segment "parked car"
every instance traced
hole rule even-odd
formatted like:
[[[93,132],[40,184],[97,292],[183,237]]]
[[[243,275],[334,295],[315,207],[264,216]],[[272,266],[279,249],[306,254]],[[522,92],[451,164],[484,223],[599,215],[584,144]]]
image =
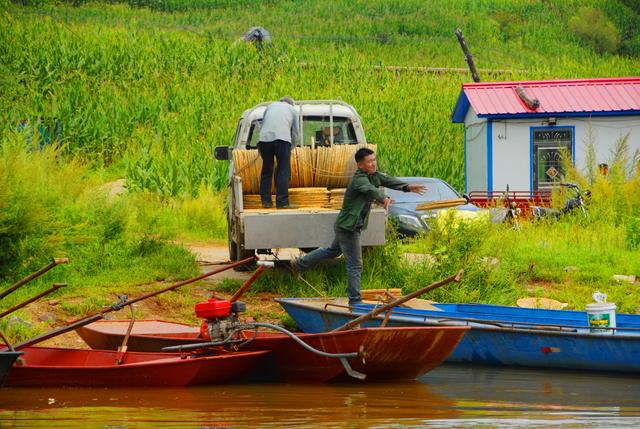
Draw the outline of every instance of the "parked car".
[[[426,187],[425,193],[421,195],[415,193],[399,191],[385,188],[385,193],[393,199],[388,211],[389,220],[396,225],[400,234],[406,236],[414,236],[420,233],[425,233],[429,231],[429,220],[436,218],[439,211],[453,209],[463,211],[466,217],[472,217],[484,210],[470,203],[468,197],[461,195],[446,182],[438,178],[420,177],[404,177],[400,179],[407,183],[420,183]],[[441,204],[448,207],[422,209],[418,206],[428,206],[430,203]]]

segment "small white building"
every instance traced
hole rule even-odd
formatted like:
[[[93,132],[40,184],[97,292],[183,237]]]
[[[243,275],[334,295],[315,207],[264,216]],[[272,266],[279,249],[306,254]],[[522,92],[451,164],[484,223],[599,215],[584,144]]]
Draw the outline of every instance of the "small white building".
[[[530,195],[547,192],[557,183],[562,175],[561,155],[564,150],[568,151],[576,168],[585,170],[587,149],[591,141],[595,149],[596,162],[610,164],[613,150],[620,139],[629,134],[629,145],[632,153],[640,148],[640,77],[621,78],[477,83],[464,83],[452,116],[453,123],[464,123],[465,185],[467,193],[503,192],[507,186],[513,191],[528,191]]]

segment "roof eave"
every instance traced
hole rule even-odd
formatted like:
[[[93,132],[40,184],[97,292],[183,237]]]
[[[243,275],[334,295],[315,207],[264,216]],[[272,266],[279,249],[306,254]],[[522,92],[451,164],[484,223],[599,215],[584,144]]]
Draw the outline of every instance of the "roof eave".
[[[470,103],[463,89],[457,101],[453,113],[452,111],[451,121],[454,123],[464,123],[466,115],[470,106]]]
[[[578,112],[541,112],[498,114],[477,114],[478,118],[491,119],[525,119],[529,118],[568,117],[595,117],[618,116],[640,116],[640,110],[628,110],[626,111],[600,111]],[[460,122],[464,122],[464,119]]]

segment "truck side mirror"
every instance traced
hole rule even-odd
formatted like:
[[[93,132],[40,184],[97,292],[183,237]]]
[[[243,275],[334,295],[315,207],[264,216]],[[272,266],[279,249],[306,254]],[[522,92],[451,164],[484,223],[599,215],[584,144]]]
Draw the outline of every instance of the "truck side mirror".
[[[231,159],[231,153],[233,149],[231,147],[227,146],[217,146],[214,150],[214,157],[218,160],[224,161],[227,160],[227,161]]]

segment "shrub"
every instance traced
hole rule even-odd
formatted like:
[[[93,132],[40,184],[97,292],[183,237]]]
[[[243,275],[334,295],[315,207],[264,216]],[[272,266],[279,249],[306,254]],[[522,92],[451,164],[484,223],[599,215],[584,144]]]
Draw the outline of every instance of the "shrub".
[[[636,217],[632,217],[628,222],[626,228],[625,242],[628,248],[632,250],[638,249],[640,246],[640,218]]]
[[[598,53],[614,53],[617,49],[620,42],[620,36],[619,31],[616,27],[605,15],[602,11],[594,8],[583,7],[578,10],[578,13],[569,20],[569,30],[585,42],[591,45]]]

